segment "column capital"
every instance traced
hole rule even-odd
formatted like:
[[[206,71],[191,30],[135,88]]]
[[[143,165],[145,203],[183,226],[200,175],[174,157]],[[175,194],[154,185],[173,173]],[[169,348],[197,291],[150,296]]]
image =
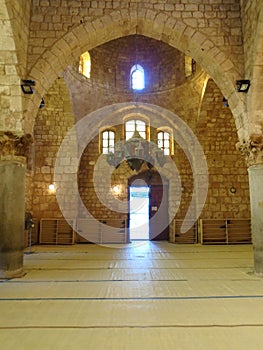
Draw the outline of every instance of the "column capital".
[[[253,166],[251,165],[263,164],[263,135],[261,134],[251,134],[248,140],[244,140],[241,142],[236,143],[236,147],[241,153],[245,158],[247,163],[248,167]]]
[[[30,151],[30,147],[33,142],[33,138],[31,134],[27,134],[19,135],[14,133],[10,131],[5,131],[7,132],[0,132],[0,160],[11,160],[18,159],[22,157],[23,157],[27,158],[29,154]]]

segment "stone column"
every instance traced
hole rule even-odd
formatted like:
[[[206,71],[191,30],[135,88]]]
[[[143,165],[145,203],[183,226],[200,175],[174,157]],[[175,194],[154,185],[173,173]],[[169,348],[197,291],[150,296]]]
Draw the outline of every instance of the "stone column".
[[[238,143],[238,147],[241,152],[246,158],[248,166],[249,179],[250,195],[251,216],[252,234],[253,247],[254,255],[254,267],[255,273],[259,274],[263,274],[263,135],[254,134],[251,135],[249,140],[242,143]]]
[[[32,139],[31,135],[25,135],[20,137],[8,132],[0,135],[0,196],[1,200],[0,205],[0,278],[11,278],[23,275],[23,259],[24,237],[25,203],[25,186],[26,164],[26,159]]]

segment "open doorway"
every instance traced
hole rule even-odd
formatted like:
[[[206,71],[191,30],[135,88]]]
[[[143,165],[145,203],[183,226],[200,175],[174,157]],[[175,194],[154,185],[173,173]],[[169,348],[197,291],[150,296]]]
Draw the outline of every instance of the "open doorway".
[[[149,186],[129,186],[129,220],[130,240],[149,240],[149,204],[150,206],[149,199]]]
[[[150,169],[139,173],[129,178],[128,184],[129,192],[129,220],[130,240],[154,240],[158,241],[163,240],[169,240],[169,212],[168,203],[169,183],[163,175],[162,178],[156,169]]]

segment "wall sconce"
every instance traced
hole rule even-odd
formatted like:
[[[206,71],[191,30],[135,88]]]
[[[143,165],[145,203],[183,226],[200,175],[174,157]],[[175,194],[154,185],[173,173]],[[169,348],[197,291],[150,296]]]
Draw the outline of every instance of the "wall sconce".
[[[238,92],[246,92],[244,93],[248,92],[250,85],[250,80],[237,80],[236,83],[236,87]]]
[[[55,190],[55,185],[53,184],[49,184],[48,188],[50,193],[54,193],[56,189]]]
[[[233,195],[234,194],[236,193],[236,189],[233,185],[230,189],[230,191]]]
[[[115,185],[113,186],[112,187],[112,191],[114,194],[115,195],[119,195],[121,191],[121,189],[119,185]]]
[[[35,81],[31,80],[22,80],[21,88],[24,94],[33,94],[34,90],[33,90],[32,86],[35,86]]]

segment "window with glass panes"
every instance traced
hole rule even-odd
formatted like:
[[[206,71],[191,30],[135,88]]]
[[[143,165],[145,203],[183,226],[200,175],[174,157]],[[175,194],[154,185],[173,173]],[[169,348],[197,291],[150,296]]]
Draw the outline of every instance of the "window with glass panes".
[[[146,139],[146,124],[144,121],[140,120],[130,120],[125,123],[125,139],[127,140],[131,138],[134,134],[135,131],[139,131],[138,132],[142,138]]]
[[[145,88],[145,84],[144,71],[143,67],[137,64],[131,68],[130,74],[131,82],[131,86],[133,90],[142,90]]]
[[[114,153],[115,136],[115,132],[111,130],[106,130],[102,132],[102,152],[103,154],[107,154],[111,152]]]
[[[164,131],[159,131],[157,135],[158,143],[158,148],[161,148],[163,151],[165,156],[166,155],[170,155],[170,134],[168,132]]]

